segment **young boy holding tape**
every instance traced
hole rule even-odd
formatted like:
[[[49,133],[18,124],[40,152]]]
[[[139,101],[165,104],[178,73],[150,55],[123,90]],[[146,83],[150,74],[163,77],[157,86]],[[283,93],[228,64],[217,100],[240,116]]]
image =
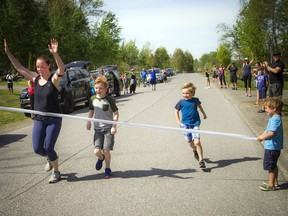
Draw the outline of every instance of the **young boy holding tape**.
[[[200,100],[196,97],[194,97],[196,88],[192,83],[185,83],[182,87],[182,94],[183,98],[176,104],[175,109],[175,115],[177,123],[181,128],[189,129],[198,130],[201,122],[198,110],[198,108],[203,115],[203,118],[206,119],[207,117],[201,105]],[[184,135],[186,140],[193,150],[195,159],[199,161],[199,167],[204,170],[206,167],[205,163],[203,159],[203,150],[201,145],[200,136],[198,133],[185,133]],[[179,112],[181,111],[182,119],[180,120]]]
[[[95,79],[94,84],[96,94],[90,98],[89,104],[89,108],[88,117],[92,118],[94,114],[94,119],[100,119],[112,121],[118,121],[119,116],[118,109],[113,99],[109,96],[106,93],[108,89],[108,83],[106,77],[102,76]],[[104,159],[106,164],[105,173],[105,178],[111,178],[111,171],[110,167],[111,157],[110,151],[114,150],[113,149],[114,143],[114,136],[117,131],[117,124],[112,124],[114,125],[98,122],[94,122],[94,154],[99,158],[95,166],[96,170],[101,170]],[[86,123],[86,127],[89,131],[91,128],[91,123],[90,121]]]
[[[278,173],[277,162],[280,155],[281,149],[283,149],[283,142],[284,144],[283,135],[283,127],[282,123],[281,114],[283,103],[280,99],[274,98],[269,98],[264,102],[265,110],[269,117],[269,120],[265,132],[261,135],[257,137],[257,141],[261,142],[261,141],[265,140],[264,145],[265,151],[263,164],[264,170],[268,170],[269,181],[267,182],[264,181],[260,188],[261,190],[266,191],[274,191],[278,185]]]

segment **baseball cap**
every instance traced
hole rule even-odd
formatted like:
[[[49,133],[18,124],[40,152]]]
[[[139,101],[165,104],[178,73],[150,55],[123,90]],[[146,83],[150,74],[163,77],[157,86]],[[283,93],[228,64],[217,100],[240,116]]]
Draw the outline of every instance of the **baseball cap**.
[[[281,56],[281,53],[279,51],[275,51],[273,54],[273,56]]]
[[[247,60],[248,62],[248,58],[246,57],[244,58],[245,62]]]

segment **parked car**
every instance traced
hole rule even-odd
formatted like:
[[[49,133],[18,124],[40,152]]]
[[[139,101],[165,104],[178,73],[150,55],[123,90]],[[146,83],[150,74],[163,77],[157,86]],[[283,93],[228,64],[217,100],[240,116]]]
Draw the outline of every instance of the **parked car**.
[[[90,92],[89,83],[91,78],[89,73],[86,69],[78,67],[79,68],[72,68],[66,69],[65,73],[61,80],[60,84],[60,88],[58,94],[59,103],[63,113],[71,113],[76,105],[77,103],[84,102],[87,107],[89,104]],[[20,92],[20,107],[26,109],[30,109],[30,100],[28,96],[28,89],[26,88]],[[31,116],[26,113],[25,116]],[[67,68],[66,66],[65,64],[65,68]]]
[[[119,72],[117,70],[118,66],[112,65],[108,65],[100,67],[93,71],[90,71],[90,76],[93,77],[98,77],[100,69],[102,69],[104,70],[104,74],[106,77],[108,81],[109,85],[109,94],[113,95],[120,96],[123,89],[123,83],[120,76]]]

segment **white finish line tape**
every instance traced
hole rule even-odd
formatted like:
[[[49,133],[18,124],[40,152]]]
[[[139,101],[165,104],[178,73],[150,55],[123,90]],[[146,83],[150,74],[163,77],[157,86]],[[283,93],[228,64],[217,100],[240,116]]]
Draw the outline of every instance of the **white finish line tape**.
[[[90,121],[103,123],[110,124],[114,124],[127,126],[131,127],[152,128],[162,130],[170,131],[195,133],[211,135],[228,137],[240,139],[251,140],[257,140],[257,138],[255,137],[251,137],[244,135],[228,133],[217,132],[211,131],[198,130],[179,128],[170,127],[154,125],[142,124],[131,123],[123,122],[118,122],[99,119],[84,117],[75,116],[71,115],[54,113],[47,112],[43,112],[32,110],[16,108],[6,107],[1,107],[0,105],[0,110],[6,111],[19,112],[25,113],[36,114],[46,116],[57,117],[66,118],[85,121]]]

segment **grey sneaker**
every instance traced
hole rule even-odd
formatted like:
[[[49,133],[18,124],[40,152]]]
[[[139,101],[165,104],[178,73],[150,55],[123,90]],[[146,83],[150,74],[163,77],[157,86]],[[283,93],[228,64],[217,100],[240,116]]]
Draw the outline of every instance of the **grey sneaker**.
[[[52,172],[52,174],[49,180],[49,183],[55,183],[60,181],[61,177],[61,175],[59,171],[56,171]]]
[[[269,181],[263,181],[262,185],[269,185]],[[275,184],[275,189],[280,189],[280,188],[279,184]]]
[[[260,187],[261,190],[264,191],[274,191],[277,189],[274,187],[270,187],[270,186],[266,184],[262,184]]]
[[[204,160],[201,160],[199,163],[199,168],[203,169],[207,168],[206,167]]]
[[[45,166],[45,171],[50,172],[48,171],[52,170],[52,165],[49,159],[47,159],[47,162]]]

